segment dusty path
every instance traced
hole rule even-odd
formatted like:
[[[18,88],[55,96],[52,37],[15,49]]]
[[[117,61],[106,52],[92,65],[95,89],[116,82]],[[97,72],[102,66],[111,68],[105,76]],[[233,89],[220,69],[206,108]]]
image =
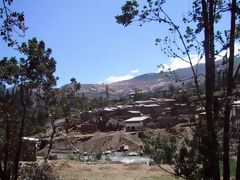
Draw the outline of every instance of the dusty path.
[[[54,162],[53,161],[54,167],[54,168],[59,174],[61,179],[64,180],[174,180],[175,178],[167,174],[156,167],[152,167],[145,164],[116,164],[118,163],[112,164],[94,164],[80,163],[75,161],[59,160]]]

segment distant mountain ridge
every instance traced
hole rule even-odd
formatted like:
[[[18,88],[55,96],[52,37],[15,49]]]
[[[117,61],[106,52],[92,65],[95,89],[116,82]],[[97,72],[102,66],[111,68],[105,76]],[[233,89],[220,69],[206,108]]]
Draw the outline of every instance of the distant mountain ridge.
[[[135,92],[136,87],[137,89],[144,91],[152,91],[155,89],[163,89],[169,86],[169,84],[175,83],[175,80],[179,79],[181,80],[189,78],[193,76],[192,71],[190,67],[186,67],[188,68],[183,68],[172,71],[174,75],[172,78],[169,78],[169,72],[155,73],[149,73],[137,76],[131,79],[117,82],[109,84],[108,85],[110,96],[112,98],[116,98],[125,96]],[[77,92],[80,96],[83,92],[85,96],[93,98],[94,97],[105,97],[106,95],[105,91],[106,85],[107,84],[81,84],[81,89]],[[205,65],[203,62],[202,64],[198,64],[198,74],[205,74]],[[236,57],[235,60],[235,70],[240,62],[240,57]],[[222,60],[220,60],[216,62],[216,66],[221,69]],[[60,88],[66,88],[69,84],[68,84]],[[194,67],[196,70],[196,65]]]

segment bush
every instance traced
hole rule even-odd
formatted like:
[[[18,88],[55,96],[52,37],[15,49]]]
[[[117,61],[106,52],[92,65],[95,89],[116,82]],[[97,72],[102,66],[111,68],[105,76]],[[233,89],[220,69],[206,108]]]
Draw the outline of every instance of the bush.
[[[194,179],[201,179],[201,175],[202,171],[201,167],[199,165],[199,157],[196,147],[195,141],[185,138],[181,145],[177,145],[176,139],[169,138],[157,136],[153,136],[148,139],[145,140],[144,145],[144,153],[151,156],[150,157],[154,160],[148,164],[153,165],[157,165],[161,167],[162,164],[169,164],[172,169],[172,173],[170,173],[176,176],[191,180]]]
[[[72,154],[67,155],[67,158],[65,159],[70,160],[76,160],[76,156]]]
[[[112,161],[108,155],[106,155],[105,158],[106,161]]]
[[[96,160],[101,160],[102,156],[102,153],[100,152],[96,154]]]
[[[20,171],[20,175],[19,180],[27,180],[25,179],[34,180],[58,180],[59,178],[59,177],[54,171],[51,165],[47,163],[44,163],[40,165],[36,163],[34,163],[30,165],[23,166]]]

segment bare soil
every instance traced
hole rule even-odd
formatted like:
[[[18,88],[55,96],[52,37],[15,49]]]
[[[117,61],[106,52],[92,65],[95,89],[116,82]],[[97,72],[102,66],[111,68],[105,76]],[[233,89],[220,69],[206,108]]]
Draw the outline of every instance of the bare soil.
[[[97,132],[97,133],[86,135],[76,134],[78,133],[72,134],[67,135],[69,136],[64,136],[58,137],[54,139],[53,151],[62,151],[67,150],[71,151],[77,149],[81,152],[87,151],[88,152],[102,152],[108,149],[115,150],[119,148],[123,145],[128,145],[129,147],[129,151],[140,152],[143,144],[142,140],[138,137],[138,133],[116,132],[109,132],[105,133],[101,132]]]

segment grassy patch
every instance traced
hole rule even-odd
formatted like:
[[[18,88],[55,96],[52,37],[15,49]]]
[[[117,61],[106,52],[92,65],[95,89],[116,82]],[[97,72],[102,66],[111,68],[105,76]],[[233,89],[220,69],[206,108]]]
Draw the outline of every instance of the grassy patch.
[[[76,159],[75,155],[71,154],[67,155],[66,159],[69,160],[76,160]]]
[[[230,174],[231,176],[235,176],[237,167],[237,160],[232,160],[234,159],[230,160]],[[221,176],[222,174],[223,176],[223,163],[221,160],[220,165]]]

